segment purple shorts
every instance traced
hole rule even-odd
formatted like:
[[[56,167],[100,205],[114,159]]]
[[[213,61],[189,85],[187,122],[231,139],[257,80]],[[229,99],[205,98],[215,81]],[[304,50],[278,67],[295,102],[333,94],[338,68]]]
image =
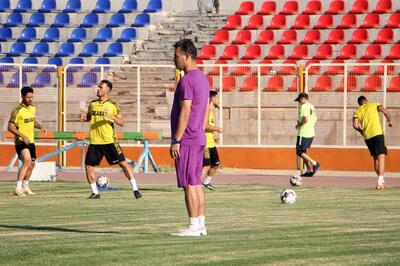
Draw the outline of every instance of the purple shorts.
[[[202,185],[201,176],[203,163],[204,151],[205,146],[190,146],[180,145],[180,157],[175,161],[175,165],[177,180],[178,187],[184,187],[188,185]]]

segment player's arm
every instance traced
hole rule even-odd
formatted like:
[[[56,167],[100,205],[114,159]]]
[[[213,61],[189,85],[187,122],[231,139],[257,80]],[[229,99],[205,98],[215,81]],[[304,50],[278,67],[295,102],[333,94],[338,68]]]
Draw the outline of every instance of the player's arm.
[[[8,124],[8,131],[17,136],[22,138],[24,140],[25,144],[29,144],[30,142],[29,138],[18,130],[15,125],[14,123],[10,122]]]
[[[34,125],[34,127],[40,130],[42,131],[40,132],[47,133],[47,130],[39,123],[35,120]]]
[[[297,122],[296,129],[300,128],[301,127],[309,121],[309,117],[308,116],[305,116],[301,117],[300,121]]]
[[[86,112],[81,112],[80,118],[82,122],[86,122],[91,120],[91,113],[90,106],[89,104],[88,111]]]
[[[125,121],[122,115],[121,114],[117,114],[119,115],[114,116],[113,115],[111,121],[112,119],[114,123],[115,122],[118,125],[122,127],[125,125]]]
[[[362,135],[363,135],[363,131],[360,125],[359,120],[357,117],[353,117],[353,128],[357,131]]]
[[[174,159],[175,159],[179,158],[180,154],[180,141],[188,124],[189,119],[191,111],[191,107],[192,101],[190,100],[184,100],[180,101],[181,110],[178,121],[177,129],[174,136],[172,136],[173,140],[172,138],[170,149],[170,156]]]
[[[378,107],[378,111],[383,113],[387,120],[389,128],[390,127],[392,127],[391,116],[387,109],[384,106],[380,105]]]

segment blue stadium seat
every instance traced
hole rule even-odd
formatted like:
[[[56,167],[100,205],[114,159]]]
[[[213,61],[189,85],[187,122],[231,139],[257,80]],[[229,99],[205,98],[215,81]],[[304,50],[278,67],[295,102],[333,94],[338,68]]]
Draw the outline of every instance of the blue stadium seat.
[[[8,66],[2,65],[1,64],[8,63],[12,63],[10,64],[14,63],[14,59],[11,57],[4,57],[0,58],[0,64],[1,62],[0,67],[0,72],[5,72],[14,70],[12,66]]]
[[[71,36],[68,40],[68,42],[82,42],[86,40],[87,36],[87,34],[86,29],[82,28],[77,28],[72,31]]]
[[[50,26],[53,27],[64,27],[69,25],[70,23],[70,18],[68,14],[66,13],[58,13],[55,18],[54,21],[54,23]]]
[[[0,85],[3,86],[4,84],[4,77],[3,73],[0,72]]]
[[[14,12],[24,12],[31,11],[32,9],[32,4],[31,0],[19,0],[19,1],[15,9],[14,8]]]
[[[124,14],[120,13],[116,13],[111,16],[110,21],[106,26],[107,27],[120,27],[120,26],[125,24],[125,18]]]
[[[1,1],[0,2],[0,12],[2,12],[9,11],[10,9],[10,0],[3,0]]]
[[[22,30],[21,35],[19,39],[16,40],[19,42],[28,42],[32,41],[36,39],[36,29],[33,27],[27,27]]]
[[[11,39],[12,39],[12,30],[9,28],[2,27],[4,28],[0,28],[0,41],[7,41]]]
[[[157,12],[162,10],[162,1],[160,0],[150,0],[148,3],[147,8],[142,12],[150,13]]]
[[[118,12],[121,13],[129,13],[133,12],[137,10],[137,1],[135,0],[125,0],[122,7]]]
[[[71,72],[67,71],[66,80],[67,86],[70,86],[74,84],[74,79],[73,72]]]
[[[28,27],[37,27],[41,26],[45,24],[45,18],[44,14],[40,13],[33,13],[30,18],[29,22],[27,24]]]
[[[11,81],[8,85],[7,83],[7,87],[12,87],[16,88],[19,87],[19,80],[20,82],[19,75],[19,71],[18,71],[14,73],[11,78]],[[22,73],[22,86],[27,85],[27,74],[23,72]]]
[[[149,14],[143,13],[136,15],[135,22],[130,26],[137,27],[143,27],[150,24],[150,18]]]
[[[93,27],[99,25],[99,19],[97,14],[93,13],[90,13],[85,16],[82,24],[80,24],[80,27]]]
[[[117,41],[120,42],[127,42],[136,40],[136,30],[133,28],[127,28],[122,31],[121,36]]]
[[[7,56],[20,56],[25,53],[26,53],[26,47],[25,43],[21,42],[15,42],[17,43],[13,43],[10,49],[9,53],[7,53]]]
[[[96,59],[95,64],[100,65],[109,65],[110,63],[110,59],[105,57],[100,57]],[[101,67],[99,66],[97,67],[95,67],[90,70],[92,72],[97,72],[101,71]],[[109,67],[105,67],[102,69],[106,71],[110,69]]]
[[[62,58],[58,57],[51,57],[53,58],[49,58],[47,64],[51,65],[62,66],[63,64]]]
[[[81,11],[81,1],[79,0],[68,0],[66,7],[63,11],[65,13],[75,13]]]
[[[17,26],[22,25],[22,21],[23,19],[22,14],[18,13],[11,13],[8,15],[7,22],[3,25],[6,27],[13,27]]]
[[[49,47],[48,43],[42,42],[38,43],[36,43],[33,49],[33,52],[29,55],[32,56],[36,56],[38,57],[45,56],[49,55]]]
[[[67,43],[62,43],[59,47],[59,49],[55,56],[57,57],[61,57],[70,56],[74,54],[75,52],[75,48],[74,44],[70,42],[65,42]]]
[[[123,47],[121,43],[111,43],[108,47],[107,52],[102,56],[111,57],[122,55],[123,51]]]
[[[41,40],[41,42],[56,42],[60,40],[60,30],[57,28],[49,28],[45,30],[44,36]]]
[[[38,11],[39,12],[43,13],[47,13],[52,12],[56,10],[56,1],[54,0],[43,0],[41,7]]]
[[[95,13],[104,13],[109,12],[111,7],[110,0],[98,0],[96,4],[95,9],[92,11]]]
[[[109,28],[101,28],[98,32],[96,37],[97,38],[93,39],[93,42],[103,42],[112,40],[112,30]]]
[[[50,73],[43,71],[42,73],[38,73],[35,79],[35,84],[34,82],[31,86],[35,88],[49,87],[50,86],[51,78]]]
[[[84,62],[84,59],[79,57],[75,57],[75,58],[70,59],[69,64],[82,64],[83,66]],[[85,68],[81,67],[75,66],[70,66],[68,69],[68,71],[73,72],[78,72],[83,70]]]
[[[90,43],[86,43],[82,51],[79,55],[85,57],[94,56],[98,54],[98,44],[94,42]]]
[[[89,87],[96,86],[98,84],[97,77],[96,73],[90,72],[86,72],[82,77],[81,81],[78,85],[78,87]]]
[[[26,57],[28,58],[24,58],[23,63],[24,64],[38,64],[38,61],[36,57]],[[33,72],[37,70],[37,67],[31,66],[23,66],[22,68],[23,72]]]

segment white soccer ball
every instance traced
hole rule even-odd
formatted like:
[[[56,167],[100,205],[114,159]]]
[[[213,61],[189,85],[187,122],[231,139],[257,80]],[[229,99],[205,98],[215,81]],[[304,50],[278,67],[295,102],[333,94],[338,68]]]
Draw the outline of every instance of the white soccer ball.
[[[96,181],[97,186],[100,187],[104,188],[108,186],[109,184],[109,180],[106,176],[102,175],[104,176],[99,176]]]
[[[301,186],[302,184],[302,179],[301,177],[297,175],[292,175],[294,176],[291,176],[289,181],[292,186]]]
[[[296,192],[294,190],[290,189],[284,189],[280,194],[280,198],[282,203],[287,204],[294,204],[296,201]]]

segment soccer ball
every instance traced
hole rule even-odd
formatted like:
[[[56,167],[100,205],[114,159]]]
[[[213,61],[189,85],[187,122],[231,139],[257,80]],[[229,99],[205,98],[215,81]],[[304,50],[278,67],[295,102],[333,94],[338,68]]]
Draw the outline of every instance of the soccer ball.
[[[284,189],[280,194],[280,198],[282,203],[289,204],[294,204],[296,201],[296,194],[294,190],[290,189]]]
[[[109,182],[109,179],[105,176],[99,176],[96,181],[97,186],[100,187],[104,188],[108,186]]]
[[[292,175],[294,176],[291,176],[289,181],[292,186],[301,186],[302,182],[302,178],[301,177],[297,175]]]

